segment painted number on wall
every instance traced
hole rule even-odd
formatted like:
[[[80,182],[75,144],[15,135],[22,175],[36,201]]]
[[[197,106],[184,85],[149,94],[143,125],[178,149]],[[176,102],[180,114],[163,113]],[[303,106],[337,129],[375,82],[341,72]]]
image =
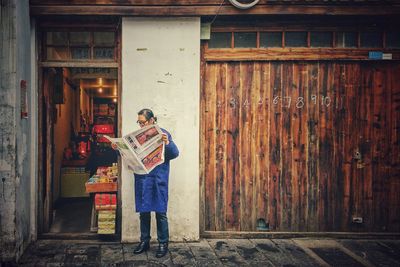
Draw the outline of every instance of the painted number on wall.
[[[290,108],[292,102],[294,102],[296,108],[300,109],[304,107],[307,103],[306,104],[306,99],[303,97],[291,98],[293,97],[287,97],[275,96],[273,100],[273,104],[276,105],[282,104],[281,105],[286,108]],[[320,104],[322,106],[328,107],[332,104],[332,100],[329,96],[325,96],[323,95],[319,97],[315,95],[311,95],[310,98],[310,103],[314,105]]]
[[[269,104],[271,101],[271,104],[277,107],[280,106],[284,108],[289,108],[293,106],[298,109],[302,109],[308,105],[312,105],[314,106],[319,105],[324,107],[328,107],[332,106],[333,101],[331,97],[322,95],[320,96],[315,95],[311,95],[308,99],[302,96],[297,97],[283,96],[274,96],[270,102],[268,98],[264,99],[260,99],[255,102],[256,106],[257,105]],[[235,98],[230,98],[228,101],[228,106],[234,109],[238,107],[247,109],[252,106],[251,100],[247,99],[242,100],[242,102]],[[225,105],[221,101],[217,101],[217,107],[220,108]]]

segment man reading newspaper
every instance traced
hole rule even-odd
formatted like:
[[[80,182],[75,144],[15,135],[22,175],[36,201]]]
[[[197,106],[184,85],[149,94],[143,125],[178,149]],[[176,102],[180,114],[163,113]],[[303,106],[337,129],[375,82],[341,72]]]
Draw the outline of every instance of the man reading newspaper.
[[[150,124],[134,132],[128,134],[120,138],[112,138],[106,135],[102,136],[112,142],[113,148],[118,150],[123,158],[125,165],[137,174],[148,174],[157,166],[164,162],[164,143],[166,143],[168,135],[163,133],[160,127],[154,124]]]
[[[140,212],[140,230],[141,232],[140,243],[134,251],[135,254],[140,254],[148,250],[150,246],[150,212],[156,212],[157,230],[157,234],[159,245],[156,253],[156,257],[162,257],[166,255],[168,248],[169,235],[167,214],[168,194],[168,182],[169,178],[170,160],[178,157],[179,152],[168,131],[159,127],[155,124],[157,120],[153,113],[150,109],[142,109],[138,114],[138,118],[137,122],[141,129],[125,136],[122,138],[108,138],[112,143],[112,147],[119,150],[125,162],[129,168],[133,170],[135,179],[135,196],[136,212]]]

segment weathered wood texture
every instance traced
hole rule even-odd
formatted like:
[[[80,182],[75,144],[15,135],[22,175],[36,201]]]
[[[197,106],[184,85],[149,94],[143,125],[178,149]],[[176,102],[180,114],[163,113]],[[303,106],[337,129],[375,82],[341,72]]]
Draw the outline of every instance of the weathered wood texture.
[[[204,207],[201,211],[205,231],[256,231],[257,218],[264,218],[269,224],[270,229],[276,231],[330,231],[371,232],[400,231],[400,164],[400,66],[400,62],[349,62],[313,61],[308,62],[294,61],[260,61],[256,62],[207,62],[203,64],[204,79],[201,95],[201,158],[202,192]],[[353,222],[353,217],[361,217],[363,221],[360,225]]]
[[[30,0],[30,4],[35,5],[151,5],[149,6],[156,5],[220,5],[222,1],[220,0]],[[260,5],[265,4],[275,4],[279,3],[290,4],[306,4],[310,5],[317,4],[325,4],[327,5],[332,4],[336,5],[357,4],[380,4],[399,3],[398,0],[342,0],[338,3],[338,1],[334,0],[329,1],[325,0],[316,0],[312,1],[306,0],[293,0],[289,1],[285,0],[260,0],[258,4]],[[229,1],[224,1],[223,5],[230,5]]]
[[[206,61],[254,61],[277,60],[326,60],[330,59],[339,60],[365,60],[369,58],[370,49],[362,48],[355,49],[329,48],[252,48],[248,49],[238,48],[227,48],[223,49],[206,49],[204,56]],[[380,49],[385,51],[385,53],[391,53],[393,59],[398,60],[400,59],[400,54],[398,49]]]
[[[321,0],[315,1],[296,1],[274,0],[261,0],[257,5],[250,9],[245,10],[237,9],[226,0],[221,6],[221,0],[187,0],[183,1],[163,0],[97,0],[93,1],[87,0],[31,0],[30,3],[32,15],[98,15],[151,16],[149,15],[166,16],[193,15],[208,15],[213,16],[218,13],[220,15],[238,15],[261,14],[281,15],[298,14],[341,15],[378,15],[399,14],[400,10],[399,1],[368,0],[364,1],[353,0],[345,1],[325,1]]]

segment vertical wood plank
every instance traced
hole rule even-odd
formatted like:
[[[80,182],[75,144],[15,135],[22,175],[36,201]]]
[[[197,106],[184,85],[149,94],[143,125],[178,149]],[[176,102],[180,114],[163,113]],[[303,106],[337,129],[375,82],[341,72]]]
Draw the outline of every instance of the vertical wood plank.
[[[227,62],[218,64],[216,80],[217,80],[216,87],[216,108],[215,120],[216,120],[215,138],[216,168],[216,200],[216,229],[222,230],[222,231],[226,229],[225,211],[226,199],[225,191],[226,187],[226,107],[226,78]]]
[[[301,134],[301,126],[299,116],[299,100],[301,87],[299,79],[301,73],[300,69],[302,64],[297,63],[293,63],[292,66],[293,70],[292,74],[291,91],[291,102],[292,108],[290,113],[290,117],[292,126],[291,128],[292,144],[292,159],[290,163],[291,167],[291,176],[292,197],[290,209],[291,213],[291,219],[290,223],[292,231],[299,231],[300,221],[300,212],[302,208],[300,199],[301,178],[302,178],[300,170],[301,168],[301,163],[299,159],[301,158],[301,142],[300,138]]]
[[[335,131],[334,120],[337,110],[336,108],[337,104],[336,99],[337,89],[334,85],[334,81],[335,71],[334,65],[332,63],[328,65],[327,83],[326,90],[326,98],[324,107],[327,111],[327,126],[328,136],[327,134],[330,149],[329,156],[329,160],[327,160],[329,168],[328,169],[328,177],[327,181],[328,187],[327,198],[328,206],[327,223],[326,227],[327,231],[332,231],[333,222],[334,218],[334,213],[336,209],[336,188],[336,179],[337,175],[335,166],[334,165],[336,144],[335,143]]]
[[[345,153],[344,148],[345,134],[344,130],[345,114],[345,107],[343,104],[345,97],[344,65],[339,63],[333,63],[333,80],[334,96],[333,96],[335,105],[333,109],[334,114],[332,120],[334,140],[334,154],[333,163],[334,175],[331,180],[332,186],[332,190],[330,199],[331,203],[334,203],[332,209],[332,217],[330,230],[334,231],[339,231],[344,225],[342,221],[344,190],[344,183],[343,183],[345,175],[344,168],[344,155]]]
[[[291,116],[293,108],[292,98],[293,82],[293,62],[286,62],[282,64],[282,98],[280,103],[281,105],[282,115],[281,142],[281,181],[280,185],[281,203],[281,229],[288,231],[292,228],[291,221],[292,223],[292,211],[291,207],[292,203],[292,172],[291,168],[292,154],[292,138],[291,133],[292,129]]]
[[[253,179],[251,173],[252,158],[251,151],[251,134],[252,136],[251,128],[252,120],[250,104],[251,96],[251,89],[253,77],[254,65],[251,63],[246,63],[242,62],[240,65],[240,74],[241,72],[240,81],[240,118],[239,122],[241,150],[240,151],[240,194],[241,222],[241,231],[251,231],[251,221],[253,197],[252,191],[253,187]]]
[[[216,219],[215,201],[216,197],[215,188],[216,181],[215,158],[215,121],[216,111],[215,107],[216,99],[216,72],[218,68],[218,65],[213,63],[207,63],[206,70],[206,78],[205,85],[207,89],[205,93],[205,108],[205,141],[208,145],[204,147],[205,151],[205,199],[206,197],[205,206],[206,217],[205,220],[205,229],[209,231],[215,231],[216,227],[215,223]]]
[[[348,196],[347,207],[344,218],[346,225],[346,229],[356,229],[357,226],[352,223],[353,216],[358,216],[359,210],[359,173],[356,167],[357,165],[359,155],[358,138],[358,130],[359,128],[357,118],[358,109],[357,102],[357,96],[358,88],[361,86],[360,81],[360,65],[357,63],[349,63],[346,68],[346,81],[347,95],[346,93],[347,105],[346,132],[347,132],[345,145],[346,147],[346,152],[345,156],[349,175],[345,182],[346,191],[346,196]]]
[[[400,194],[398,193],[400,190],[400,81],[398,78],[400,71],[400,64],[398,63],[391,68],[392,64],[388,66],[389,70],[389,75],[387,81],[387,90],[391,93],[390,112],[390,149],[391,147],[389,159],[391,168],[390,178],[390,182],[389,205],[391,209],[389,213],[389,227],[388,231],[399,232],[400,230]]]
[[[318,103],[319,109],[319,124],[318,151],[319,155],[318,168],[318,190],[319,194],[318,199],[318,218],[319,224],[318,231],[325,231],[329,230],[329,218],[331,218],[331,213],[332,203],[328,200],[330,200],[329,194],[332,189],[330,181],[332,176],[332,170],[333,152],[334,146],[332,138],[331,111],[334,104],[331,99],[332,90],[329,90],[331,86],[331,78],[332,74],[331,72],[330,63],[325,62],[321,62],[319,68],[319,99]]]
[[[387,120],[388,120],[386,112],[387,110],[386,106],[388,95],[383,83],[384,75],[383,70],[377,66],[371,74],[371,82],[372,86],[374,103],[373,104],[373,130],[372,132],[374,143],[372,147],[372,156],[373,164],[372,171],[374,179],[373,184],[374,198],[378,200],[374,205],[375,213],[375,218],[377,218],[374,224],[376,230],[380,231],[385,230],[387,226],[389,209],[388,204],[389,174],[385,165],[385,162],[387,154],[388,145],[386,140],[387,136],[386,132],[387,126]]]
[[[317,231],[318,227],[318,216],[317,212],[318,194],[317,192],[318,188],[318,125],[319,102],[318,85],[318,79],[319,63],[313,63],[309,65],[309,77],[307,95],[307,99],[310,99],[310,103],[307,108],[308,112],[307,125],[308,134],[307,157],[308,187],[308,199],[307,204],[308,208],[307,221],[307,231]]]
[[[293,219],[292,228],[298,231],[305,231],[306,217],[308,208],[307,203],[307,155],[305,150],[307,142],[307,105],[309,105],[307,98],[308,78],[308,68],[306,63],[299,63],[294,65],[293,78],[293,83],[296,88],[293,92],[292,95],[294,99],[293,106],[293,125],[292,130],[293,142],[293,148],[292,171],[293,179],[292,183],[293,187],[293,194],[292,217]]]
[[[205,80],[209,78],[206,75],[206,63],[204,59],[205,44],[204,41],[201,45],[201,50],[200,73],[200,126],[200,138],[199,143],[200,147],[199,158],[199,163],[200,167],[199,174],[200,175],[199,180],[200,200],[199,204],[200,214],[199,218],[200,222],[200,234],[204,233],[205,229],[205,221],[207,215],[205,209],[205,202],[207,201],[205,193],[205,186],[206,182],[205,171],[206,167],[205,160],[206,162],[205,153],[206,144],[205,139],[205,131],[206,119],[207,119],[205,110],[205,97],[207,88],[205,85]]]
[[[349,140],[351,133],[349,127],[351,118],[354,114],[352,113],[350,108],[352,103],[352,86],[348,84],[348,78],[347,71],[352,68],[346,64],[340,64],[340,88],[341,92],[340,96],[341,108],[340,118],[338,118],[338,128],[340,129],[339,138],[340,153],[338,156],[338,162],[341,167],[338,172],[342,174],[339,184],[340,192],[343,192],[342,205],[342,209],[337,212],[341,214],[340,229],[348,229],[350,202],[350,188],[351,166],[353,149],[351,146],[353,145]]]
[[[384,174],[380,176],[384,179],[383,184],[384,186],[383,191],[385,192],[384,199],[382,205],[385,205],[385,217],[384,226],[386,232],[391,225],[390,220],[390,215],[392,211],[396,208],[391,202],[391,186],[393,185],[392,181],[391,173],[391,169],[395,169],[391,166],[389,157],[391,149],[390,144],[390,134],[388,134],[388,129],[390,129],[392,124],[391,109],[392,97],[390,85],[390,72],[388,67],[389,65],[382,62],[376,66],[381,71],[376,74],[381,74],[376,85],[378,87],[382,87],[383,95],[382,94],[383,102],[383,109],[382,111],[384,115],[384,123],[382,126],[382,141],[383,145],[381,153],[381,172]]]
[[[251,88],[250,105],[250,112],[252,117],[251,122],[251,164],[252,189],[251,226],[251,230],[255,231],[257,226],[256,222],[258,217],[258,194],[260,187],[260,168],[263,168],[260,164],[261,159],[259,151],[260,143],[260,129],[262,126],[261,122],[262,118],[258,108],[258,102],[260,98],[261,90],[260,84],[261,74],[261,62],[253,62],[253,75]]]
[[[372,187],[371,144],[372,118],[373,117],[371,107],[371,96],[373,88],[371,88],[370,84],[366,83],[364,78],[366,73],[369,71],[367,67],[362,67],[360,75],[361,86],[359,87],[358,100],[358,116],[357,118],[359,127],[358,131],[359,141],[359,149],[361,157],[358,161],[356,167],[359,171],[359,178],[361,183],[360,188],[360,194],[362,215],[364,223],[363,227],[367,229],[372,229],[373,217],[372,203],[373,197]]]
[[[227,144],[226,167],[227,165],[226,176],[227,181],[226,196],[227,206],[225,207],[226,211],[226,230],[240,230],[240,191],[239,158],[240,149],[239,130],[239,102],[240,80],[240,63],[231,63],[228,65],[227,89],[226,99],[227,103]]]
[[[268,212],[270,208],[270,204],[268,200],[268,197],[270,190],[268,186],[269,174],[269,144],[270,134],[269,127],[270,101],[269,97],[270,83],[270,63],[260,63],[260,74],[259,97],[256,104],[255,102],[258,117],[258,121],[256,127],[257,136],[256,141],[258,160],[257,169],[256,173],[258,178],[256,186],[256,190],[257,202],[256,200],[257,219],[264,219],[268,224]]]
[[[281,215],[280,206],[280,184],[281,144],[280,134],[281,124],[281,107],[279,104],[279,97],[281,97],[281,72],[282,67],[281,63],[271,62],[270,65],[270,80],[271,84],[270,86],[269,97],[271,105],[270,112],[270,138],[269,145],[270,149],[269,158],[269,162],[270,166],[269,171],[269,199],[270,207],[268,217],[270,224],[271,230],[280,230],[280,219]]]

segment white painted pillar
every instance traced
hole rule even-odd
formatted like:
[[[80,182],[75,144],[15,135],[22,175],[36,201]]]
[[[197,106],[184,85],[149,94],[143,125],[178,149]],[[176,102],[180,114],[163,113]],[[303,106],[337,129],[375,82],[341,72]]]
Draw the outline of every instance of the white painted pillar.
[[[138,128],[136,124],[137,112],[143,108],[151,108],[158,118],[158,124],[170,132],[180,151],[180,156],[171,162],[171,170],[169,184],[169,200],[168,211],[170,234],[170,240],[195,240],[199,238],[199,126],[200,84],[200,18],[124,18],[122,24],[122,135],[126,134]],[[138,241],[140,236],[139,223],[139,215],[135,212],[133,175],[128,169],[123,169],[122,176],[122,242]],[[156,225],[153,217],[152,226],[152,238],[156,240]]]

